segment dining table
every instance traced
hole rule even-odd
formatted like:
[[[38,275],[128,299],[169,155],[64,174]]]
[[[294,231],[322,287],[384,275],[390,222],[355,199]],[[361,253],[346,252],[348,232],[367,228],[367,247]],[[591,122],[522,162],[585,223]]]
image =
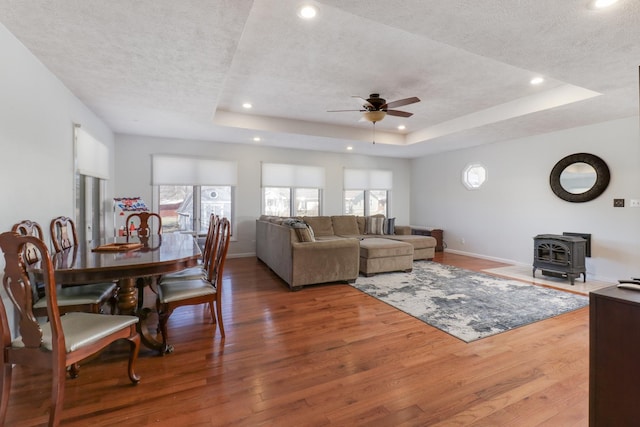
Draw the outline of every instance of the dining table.
[[[145,323],[150,310],[143,307],[144,287],[149,284],[151,278],[195,266],[202,255],[196,240],[192,234],[175,232],[146,237],[115,237],[83,242],[66,250],[52,255],[55,279],[63,286],[70,286],[101,282],[115,281],[118,285],[118,313],[123,314],[130,314],[139,316],[138,326],[142,344],[163,354],[172,351],[172,347],[165,347],[151,335]],[[156,330],[157,324],[152,328]]]

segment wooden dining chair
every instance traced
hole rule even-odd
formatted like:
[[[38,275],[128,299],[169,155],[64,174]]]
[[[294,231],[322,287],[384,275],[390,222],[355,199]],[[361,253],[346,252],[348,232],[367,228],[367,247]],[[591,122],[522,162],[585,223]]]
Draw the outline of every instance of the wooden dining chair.
[[[58,298],[57,298],[61,313],[76,311],[100,312],[101,307],[104,302],[109,300],[109,295],[113,294],[117,288],[116,284],[110,283],[111,284],[86,285],[90,287],[66,288],[58,287]],[[32,279],[32,294],[33,310],[36,316],[47,316],[47,300],[44,296],[44,288],[42,283]],[[12,226],[12,231],[22,235],[34,236],[44,242],[44,236],[41,226],[36,222],[29,220],[24,220]],[[39,251],[34,251],[31,245],[25,245],[24,262],[29,266],[35,266],[41,262]]]
[[[23,220],[13,225],[12,231],[17,232],[22,235],[34,236],[44,241],[44,236],[42,228],[37,222],[29,220]],[[25,248],[24,259],[27,264],[32,265],[37,264],[40,260],[40,254],[30,245],[26,245]],[[34,282],[32,292],[34,300],[37,300],[44,297],[44,285],[41,283]]]
[[[198,266],[190,267],[180,271],[172,273],[169,273],[160,277],[159,282],[160,283],[179,280],[189,280],[193,279],[206,278],[210,262],[210,251],[216,244],[219,233],[219,225],[220,217],[214,213],[210,215],[209,225],[203,248],[202,262]]]
[[[132,213],[127,216],[126,223],[127,236],[130,238],[134,229],[138,237],[149,237],[153,234],[162,235],[162,220],[160,215],[156,213],[143,211],[144,212],[138,212]]]
[[[15,232],[0,233],[0,249],[4,255],[5,263],[3,286],[9,298],[0,298],[0,334],[2,338],[0,386],[0,425],[4,425],[11,387],[12,365],[16,364],[51,370],[52,374],[49,426],[59,426],[63,406],[66,369],[101,350],[116,340],[125,339],[130,343],[128,374],[132,383],[137,384],[140,379],[134,369],[140,346],[140,337],[136,330],[137,317],[116,315],[110,316],[92,313],[73,312],[61,316],[58,303],[53,265],[46,245],[40,238]],[[39,324],[32,308],[32,286],[25,257],[28,252],[37,252],[43,279],[48,321]],[[17,323],[19,336],[13,340],[7,313],[18,316]],[[7,310],[9,304],[13,304],[13,310]]]
[[[170,351],[167,341],[167,323],[170,316],[175,309],[182,306],[203,304],[208,302],[212,321],[217,324],[220,330],[221,337],[225,337],[222,313],[222,276],[230,239],[230,224],[227,218],[222,218],[219,222],[219,237],[209,252],[210,262],[211,264],[206,278],[202,278],[172,281],[159,284],[156,303],[159,320],[159,329],[161,333],[165,352]]]
[[[116,312],[117,302],[117,284],[113,282],[81,285],[75,285],[71,287],[64,287],[64,283],[58,291],[58,299],[61,312],[64,313],[72,311],[86,311],[100,314],[105,303],[109,303],[112,315]],[[78,243],[78,237],[76,227],[74,222],[70,217],[60,216],[53,219],[50,223],[50,233],[54,248],[56,253],[61,253],[73,251],[76,247]],[[40,313],[46,311],[42,309],[47,300],[40,299],[33,307]]]

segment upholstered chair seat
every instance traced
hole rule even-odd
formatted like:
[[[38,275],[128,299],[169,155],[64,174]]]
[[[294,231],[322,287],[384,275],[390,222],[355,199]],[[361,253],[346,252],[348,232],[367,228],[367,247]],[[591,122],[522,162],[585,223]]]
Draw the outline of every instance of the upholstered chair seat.
[[[158,287],[158,299],[163,303],[169,303],[186,299],[191,299],[199,297],[210,296],[216,294],[216,288],[204,279],[192,279],[190,280],[177,281],[170,283],[161,283]]]
[[[136,324],[138,322],[138,318],[134,316],[121,315],[113,316],[102,315],[98,316],[92,313],[72,312],[60,317],[65,339],[65,349],[67,353],[73,352],[107,337],[120,330]],[[39,324],[42,330],[42,348],[52,351],[53,347],[51,329],[49,322]],[[24,347],[23,338],[20,336],[12,341],[12,347],[16,348],[20,348]]]
[[[96,284],[90,284],[79,286],[60,288],[57,289],[58,306],[64,311],[73,306],[98,306],[110,298],[116,291],[117,285],[114,283],[98,283]],[[33,304],[34,312],[42,313],[46,312],[47,298],[41,298]]]

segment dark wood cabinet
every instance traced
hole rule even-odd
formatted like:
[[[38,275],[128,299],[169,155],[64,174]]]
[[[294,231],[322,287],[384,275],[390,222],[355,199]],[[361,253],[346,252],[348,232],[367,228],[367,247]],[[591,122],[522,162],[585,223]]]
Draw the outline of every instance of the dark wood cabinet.
[[[443,235],[443,229],[413,228],[411,230],[411,234],[416,235],[422,235],[431,236],[435,238],[437,243],[436,244],[435,251],[442,252],[444,248]]]
[[[640,406],[637,402],[640,398],[640,291],[621,289],[614,286],[590,292],[590,358],[589,425],[593,427],[612,426],[619,427],[640,425]]]

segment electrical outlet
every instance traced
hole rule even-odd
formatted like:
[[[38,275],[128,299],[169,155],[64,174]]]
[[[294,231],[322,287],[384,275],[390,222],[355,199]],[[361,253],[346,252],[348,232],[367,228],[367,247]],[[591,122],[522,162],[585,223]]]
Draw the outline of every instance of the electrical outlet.
[[[616,207],[624,207],[625,205],[625,200],[623,199],[613,199],[613,206]]]
[[[636,199],[630,199],[629,205],[630,207],[634,207],[636,208],[640,207],[640,200]]]

